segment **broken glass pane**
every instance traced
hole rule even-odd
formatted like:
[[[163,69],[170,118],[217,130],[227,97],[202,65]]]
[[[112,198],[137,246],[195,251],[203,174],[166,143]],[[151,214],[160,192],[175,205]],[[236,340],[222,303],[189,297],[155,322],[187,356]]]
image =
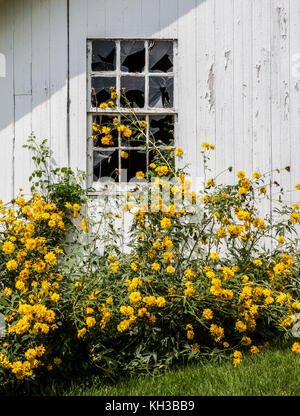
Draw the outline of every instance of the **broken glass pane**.
[[[126,131],[121,133],[121,145],[127,147],[140,147],[145,145],[146,141],[146,136],[147,130],[143,122],[140,126],[140,121],[145,121],[145,116],[132,116],[128,115],[128,116],[121,117],[121,124],[128,128],[130,131]]]
[[[145,67],[145,47],[143,41],[121,41],[121,71],[128,72],[143,72]]]
[[[110,87],[116,87],[116,79],[113,77],[92,77],[91,80],[91,99],[92,107],[99,107],[100,104],[111,100],[111,96]]]
[[[111,41],[98,40],[93,42],[92,47],[92,71],[114,71],[116,68],[116,47],[115,42]]]
[[[113,124],[113,119],[116,117],[105,115],[99,115],[93,117],[93,124],[92,128],[93,132],[92,131],[93,145],[95,147],[116,147],[118,144],[118,133],[117,129]]]
[[[118,182],[118,150],[113,151],[109,151],[105,152],[93,151],[93,179],[96,183],[102,178],[106,177],[110,177],[114,180]]]
[[[149,66],[150,72],[169,72],[173,70],[173,43],[169,41],[154,41],[149,43]]]
[[[149,142],[154,141],[156,145],[164,144],[169,145],[174,145],[174,116],[170,115],[165,116],[161,115],[162,116],[150,116],[149,120],[150,128]]]
[[[123,182],[127,182],[131,179],[136,177],[136,173],[142,171],[145,175],[146,169],[146,151],[142,150],[123,150],[121,153],[121,181]]]
[[[120,101],[122,107],[127,107],[128,105],[133,108],[143,108],[145,104],[145,77],[137,77],[125,76],[121,78],[121,88],[125,89],[123,93],[125,95],[125,99],[122,95]]]
[[[168,108],[173,107],[174,81],[172,77],[161,77],[153,76],[149,78],[149,106],[151,107],[164,108]]]

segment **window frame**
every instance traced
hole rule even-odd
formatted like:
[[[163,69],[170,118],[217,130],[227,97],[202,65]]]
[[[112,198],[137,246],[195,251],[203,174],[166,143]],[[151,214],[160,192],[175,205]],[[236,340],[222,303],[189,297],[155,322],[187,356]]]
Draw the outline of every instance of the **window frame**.
[[[178,40],[173,38],[91,38],[87,40],[87,103],[87,186],[94,189],[88,195],[99,195],[106,186],[104,182],[93,182],[93,140],[90,136],[92,131],[93,117],[100,115],[104,115],[118,117],[131,114],[130,110],[120,107],[120,96],[118,92],[117,105],[117,109],[109,107],[104,109],[102,108],[92,107],[91,98],[91,81],[93,77],[112,77],[116,78],[116,91],[119,92],[121,87],[121,76],[140,77],[145,77],[145,103],[144,108],[134,108],[133,111],[137,116],[142,115],[148,123],[146,139],[148,143],[149,137],[149,116],[169,115],[174,116],[174,142],[173,146],[175,149],[178,127]],[[143,41],[145,44],[145,49],[148,48],[149,42],[162,41],[168,41],[173,43],[173,70],[169,72],[150,72],[149,67],[149,53],[145,53],[145,67],[143,72],[139,73],[134,73],[121,71],[121,41]],[[165,108],[149,107],[149,78],[152,77],[168,77],[173,78],[173,107]],[[110,41],[116,42],[116,69],[113,71],[92,71],[92,43],[97,40]],[[150,184],[132,180],[129,182],[115,182],[112,186],[112,192],[121,191],[129,191],[138,185],[146,186]],[[121,154],[120,137],[118,137],[118,146],[112,147],[108,146],[102,149],[106,151],[118,150],[118,160],[119,168],[121,165]],[[130,150],[140,150],[143,146],[132,147],[123,146]],[[147,168],[149,154],[148,152],[146,158]]]

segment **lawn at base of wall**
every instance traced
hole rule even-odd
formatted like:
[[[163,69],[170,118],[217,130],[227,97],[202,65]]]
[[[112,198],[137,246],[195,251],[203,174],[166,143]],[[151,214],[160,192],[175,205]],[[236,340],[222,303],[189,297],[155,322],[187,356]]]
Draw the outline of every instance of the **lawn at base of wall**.
[[[225,362],[221,364],[211,364],[193,365],[180,369],[167,372],[158,376],[134,377],[125,381],[121,381],[115,385],[103,385],[99,379],[94,378],[90,387],[74,383],[69,389],[62,389],[60,385],[52,386],[51,392],[45,392],[45,395],[92,396],[190,396],[300,396],[300,355],[292,352],[290,348],[279,347],[264,351],[254,357],[246,356],[240,367],[234,368],[231,362]]]

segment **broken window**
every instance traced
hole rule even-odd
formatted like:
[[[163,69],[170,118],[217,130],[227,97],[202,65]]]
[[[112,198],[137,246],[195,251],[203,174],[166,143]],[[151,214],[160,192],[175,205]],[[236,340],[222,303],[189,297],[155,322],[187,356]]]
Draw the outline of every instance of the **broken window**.
[[[111,147],[118,147],[118,134],[117,130],[110,127],[113,123],[113,116],[100,115],[93,118],[93,136],[92,134],[93,140],[93,145],[95,148],[102,147],[106,148]]]
[[[121,78],[121,88],[124,89],[124,97],[125,98],[121,97],[121,107],[127,107],[128,105],[133,108],[140,107],[138,108],[143,108],[145,104],[145,77],[140,77],[126,76]]]
[[[110,177],[117,182],[127,182],[136,177],[136,173],[140,171],[146,173],[149,163],[154,159],[153,144],[164,149],[167,145],[174,149],[175,133],[175,120],[176,114],[174,99],[175,77],[174,46],[176,42],[167,40],[126,40],[88,40],[88,60],[89,64],[88,85],[88,119],[89,123],[88,158],[88,176],[91,187],[105,177]],[[125,135],[116,128],[120,124],[129,129],[133,118],[143,122],[142,127],[131,131],[129,135]],[[116,94],[112,98],[112,89]]]
[[[143,148],[138,150],[130,150],[124,151],[121,155],[121,165],[122,173],[121,182],[129,182],[131,179],[136,177],[136,173],[140,171],[146,172],[147,159],[146,152]]]
[[[140,73],[144,71],[145,67],[145,45],[143,41],[122,41],[121,44],[121,71],[128,72],[136,73]]]
[[[168,108],[173,107],[173,91],[174,87],[173,82],[173,78],[167,77],[163,77],[151,76],[149,82],[149,106],[151,107],[164,108]]]
[[[152,139],[155,144],[163,144],[172,146],[174,143],[174,116],[170,115],[165,116],[150,116],[150,131]]]
[[[116,67],[116,46],[115,42],[111,41],[94,41],[92,44],[92,71],[114,71]]]
[[[116,87],[116,78],[110,77],[92,77],[91,82],[91,103],[92,107],[98,107],[101,103],[105,102],[105,103],[111,100],[111,96],[110,87]]]
[[[171,72],[173,69],[173,43],[169,41],[154,41],[149,43],[149,72]]]
[[[94,150],[93,155],[93,178],[95,182],[97,182],[104,178],[112,178],[113,180],[118,182],[119,175],[118,168],[118,150],[112,151],[101,151],[101,152]]]

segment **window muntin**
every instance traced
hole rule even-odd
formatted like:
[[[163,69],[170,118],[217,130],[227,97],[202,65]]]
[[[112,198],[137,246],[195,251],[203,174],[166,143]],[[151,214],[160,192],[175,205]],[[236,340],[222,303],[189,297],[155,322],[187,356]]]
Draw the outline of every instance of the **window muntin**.
[[[97,190],[101,178],[109,176],[116,182],[126,183],[133,180],[137,171],[146,172],[152,157],[151,141],[159,140],[167,146],[174,146],[177,116],[176,109],[176,42],[172,40],[88,40],[88,170],[89,186],[93,186]],[[129,124],[133,112],[126,107],[126,101],[120,96],[121,88],[125,88],[125,95],[133,109],[136,117],[147,122],[143,139],[133,136],[128,140],[124,140],[122,133],[113,130],[111,140],[105,144],[101,142],[102,135],[93,133],[93,122],[103,126],[115,119],[124,124]],[[114,86],[118,96],[114,107],[100,108],[101,103],[111,101],[110,86]]]

